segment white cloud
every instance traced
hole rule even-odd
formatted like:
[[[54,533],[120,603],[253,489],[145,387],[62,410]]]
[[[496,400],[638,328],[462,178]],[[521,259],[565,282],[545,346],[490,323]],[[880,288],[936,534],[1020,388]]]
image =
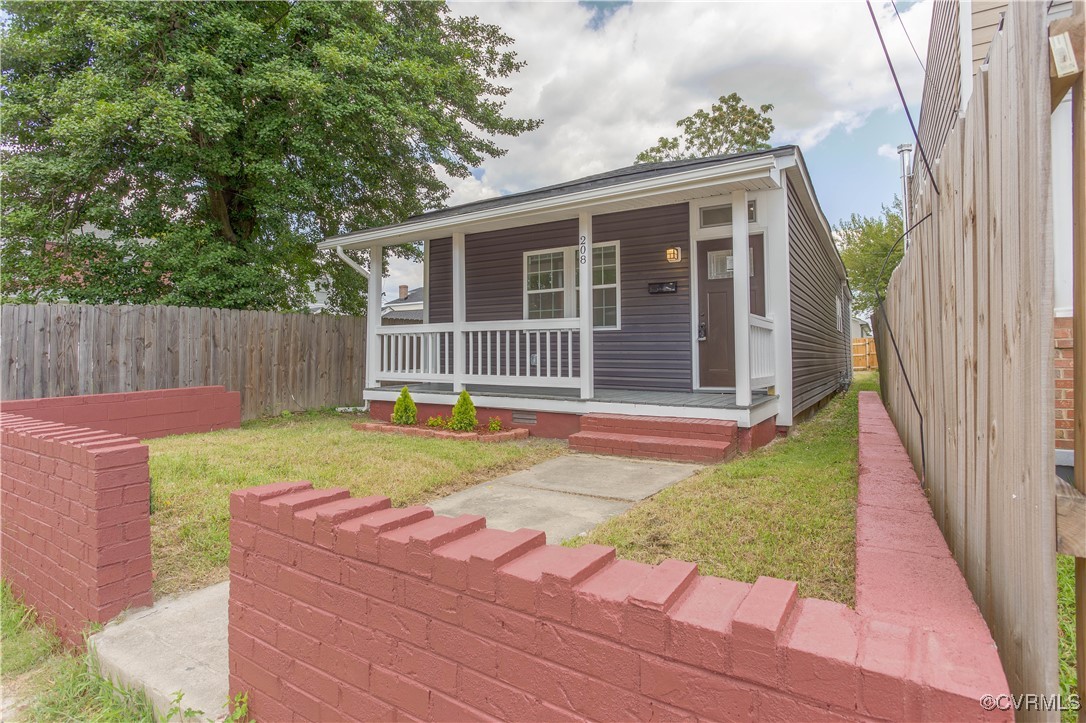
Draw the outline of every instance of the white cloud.
[[[511,115],[544,119],[542,128],[517,138],[499,138],[508,155],[485,161],[482,179],[454,179],[452,204],[537,187],[627,165],[660,136],[675,133],[674,121],[734,90],[753,106],[771,102],[777,129],[771,142],[813,147],[836,129],[850,131],[863,125],[873,110],[899,107],[899,101],[864,2],[636,3],[617,9],[599,30],[589,27],[591,11],[577,4],[548,2],[500,3],[451,2],[452,11],[496,23],[516,40],[515,49],[528,66],[507,81],[513,88],[506,108]],[[889,3],[875,10],[908,99],[918,101],[923,75]],[[901,15],[921,55],[926,47],[932,2],[925,0],[906,9]]]
[[[881,157],[895,161],[899,160],[898,148],[892,144],[881,144],[877,150],[877,154]]]

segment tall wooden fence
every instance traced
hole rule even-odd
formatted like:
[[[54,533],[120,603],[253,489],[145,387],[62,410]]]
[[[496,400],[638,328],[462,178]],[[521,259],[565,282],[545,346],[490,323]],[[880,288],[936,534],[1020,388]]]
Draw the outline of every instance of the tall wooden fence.
[[[40,304],[36,305],[4,305],[0,310],[0,353],[3,360],[2,399],[16,399],[133,391],[204,385],[223,385],[229,390],[241,392],[243,420],[263,415],[325,406],[361,404],[364,380],[365,319],[356,317],[162,306]]]
[[[1010,3],[1002,32],[993,41],[988,69],[977,73],[967,111],[951,130],[934,167],[938,194],[928,178],[919,178],[912,219],[932,215],[911,234],[911,246],[890,281],[885,303],[874,319],[885,401],[917,469],[923,473],[934,514],[993,634],[1012,690],[1016,693],[1058,693],[1054,507],[1053,270],[1050,195],[1050,107],[1046,3]],[[911,384],[920,413],[916,411],[907,383]],[[901,352],[904,375],[895,353]]]
[[[878,369],[878,363],[877,352],[874,338],[870,337],[862,337],[858,338],[853,338],[851,342],[852,348],[852,359],[853,371],[866,371]]]

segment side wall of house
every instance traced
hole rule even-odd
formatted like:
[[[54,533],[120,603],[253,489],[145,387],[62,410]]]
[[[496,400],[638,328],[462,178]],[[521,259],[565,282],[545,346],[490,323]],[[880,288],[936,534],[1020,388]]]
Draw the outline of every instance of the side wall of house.
[[[678,263],[667,263],[664,249],[675,244],[685,249],[689,242],[688,208],[686,203],[596,216],[593,221],[593,242],[619,241],[621,309],[621,330],[595,330],[594,335],[596,387],[609,388],[678,391],[692,389],[691,365],[689,257]],[[523,319],[523,253],[577,245],[578,221],[569,220],[468,235],[465,241],[466,318],[467,322]],[[430,321],[436,323],[452,322],[452,276],[451,239],[432,240],[429,253]],[[653,295],[648,293],[649,282],[678,281],[678,293]]]
[[[918,136],[930,163],[934,164],[949,132],[956,121],[961,103],[961,68],[959,4],[956,0],[938,0],[934,3],[927,57],[925,81],[918,127]],[[919,150],[915,148],[914,167],[918,171],[924,166]]]
[[[851,346],[849,323],[849,309],[833,259],[818,235],[816,223],[808,216],[792,183],[788,185],[788,210],[790,283],[792,330],[793,412],[799,414],[839,388],[851,373]],[[841,322],[839,327],[838,306],[841,302]]]
[[[1074,361],[1073,357],[1075,340],[1073,338],[1072,317],[1057,317],[1055,321],[1055,402],[1055,445],[1057,450],[1074,450]],[[1057,459],[1057,465],[1062,463]]]

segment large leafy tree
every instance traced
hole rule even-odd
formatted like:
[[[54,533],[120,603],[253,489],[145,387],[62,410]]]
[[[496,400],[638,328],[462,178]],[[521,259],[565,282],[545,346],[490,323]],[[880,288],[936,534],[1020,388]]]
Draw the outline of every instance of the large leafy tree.
[[[660,137],[656,145],[641,152],[634,162],[641,163],[688,159],[766,149],[770,147],[768,141],[775,127],[770,115],[774,105],[764,104],[757,108],[745,104],[737,93],[721,97],[707,109],[700,109],[675,124],[682,130],[680,135],[672,137]]]
[[[878,298],[884,294],[891,273],[901,260],[904,252],[904,243],[898,243],[904,231],[902,202],[896,195],[891,205],[883,205],[881,216],[870,217],[855,214],[835,227],[834,234],[848,277],[853,296],[853,311],[872,315],[878,306]]]
[[[454,17],[442,3],[383,2],[5,2],[2,30],[3,290],[7,298],[91,302],[164,303],[243,308],[297,309],[311,299],[311,284],[328,291],[333,309],[354,313],[364,309],[364,279],[315,245],[322,237],[396,221],[440,205],[449,194],[437,170],[462,178],[485,157],[502,155],[497,136],[515,136],[539,123],[505,115],[503,79],[522,67],[501,29],[472,17]],[[406,246],[394,252],[410,256],[419,252]]]

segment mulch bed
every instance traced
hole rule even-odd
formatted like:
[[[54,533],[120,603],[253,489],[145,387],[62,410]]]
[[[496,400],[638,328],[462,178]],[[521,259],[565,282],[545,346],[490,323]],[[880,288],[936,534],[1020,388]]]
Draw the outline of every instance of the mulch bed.
[[[509,441],[517,439],[526,439],[529,435],[529,430],[525,428],[508,429],[495,432],[486,429],[469,432],[465,432],[433,428],[422,425],[411,426],[395,425],[385,422],[365,422],[351,424],[355,430],[399,434],[407,436],[413,436],[446,439],[456,439],[492,443]]]

